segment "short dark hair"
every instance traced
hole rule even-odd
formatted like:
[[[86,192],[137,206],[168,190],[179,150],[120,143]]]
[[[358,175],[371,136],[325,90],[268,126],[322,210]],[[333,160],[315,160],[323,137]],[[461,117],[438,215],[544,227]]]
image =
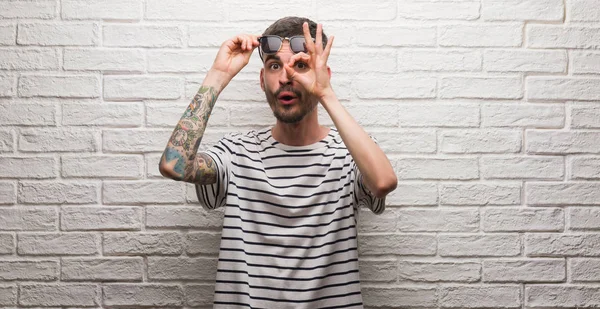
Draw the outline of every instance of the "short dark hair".
[[[272,24],[264,31],[262,35],[277,35],[281,37],[290,37],[296,35],[303,35],[303,30],[302,26],[304,22],[308,22],[309,28],[310,33],[313,38],[316,38],[317,23],[307,18],[302,17],[288,16],[289,17],[284,17],[276,21]],[[323,47],[325,47],[327,43],[327,37],[323,31],[322,36]]]

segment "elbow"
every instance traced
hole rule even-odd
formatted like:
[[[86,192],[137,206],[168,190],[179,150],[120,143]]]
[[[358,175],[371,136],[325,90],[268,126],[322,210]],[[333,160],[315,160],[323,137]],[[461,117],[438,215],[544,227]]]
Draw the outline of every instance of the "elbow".
[[[179,181],[182,180],[182,176],[177,173],[170,167],[166,164],[162,162],[160,162],[159,165],[159,171],[162,176],[168,178]]]
[[[383,198],[396,189],[397,185],[397,178],[395,174],[393,174],[381,181],[377,184],[375,189],[373,192],[374,196],[378,198]]]

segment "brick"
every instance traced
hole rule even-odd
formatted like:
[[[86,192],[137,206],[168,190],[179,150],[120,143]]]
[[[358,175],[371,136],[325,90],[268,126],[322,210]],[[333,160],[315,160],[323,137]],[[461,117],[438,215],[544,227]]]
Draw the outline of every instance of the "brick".
[[[512,21],[563,21],[565,7],[563,1],[559,0],[533,0],[528,1],[516,0],[484,0],[482,4],[482,18],[485,20]]]
[[[540,206],[589,205],[600,205],[600,184],[596,183],[587,183],[583,182],[575,183],[539,183],[531,182],[526,184],[526,188],[527,204],[532,205]]]
[[[100,96],[100,80],[98,76],[92,75],[67,75],[63,76],[59,75],[24,75],[19,78],[19,84],[18,91],[20,97],[48,97],[71,98],[95,98]]]
[[[19,150],[26,152],[86,152],[97,151],[96,138],[94,132],[87,130],[80,130],[68,128],[46,128],[44,129],[34,129],[22,130],[19,139]]]
[[[183,203],[185,200],[185,188],[183,183],[170,181],[142,181],[114,182],[105,182],[103,186],[103,202],[106,204],[119,204],[123,205],[136,204],[156,204]]]
[[[568,60],[566,51],[542,51],[524,50],[520,51],[516,50],[485,50],[483,58],[483,69],[489,72],[533,72],[556,73],[566,73],[567,69]]]
[[[163,102],[146,102],[146,127],[168,127],[169,129],[173,129],[180,119],[186,110],[189,104],[189,100],[185,102],[170,102],[166,104]],[[218,103],[214,106],[210,116],[210,127],[221,126],[227,126],[230,122],[229,111],[229,107],[235,108],[237,110],[241,109],[243,105],[239,104],[233,104],[234,106],[227,104],[222,104]],[[269,125],[273,123],[273,115],[269,108],[263,105],[260,111],[268,111],[271,119]],[[234,125],[239,124],[240,119],[245,116],[243,113],[238,114]],[[253,115],[251,115],[258,118],[258,115]]]
[[[58,214],[55,208],[47,207],[40,208],[26,207],[21,207],[17,208],[13,207],[4,207],[0,208],[0,230],[5,231],[49,231],[56,230],[58,219]]]
[[[97,235],[86,233],[78,233],[72,232],[70,233],[53,233],[49,234],[33,233],[21,233],[17,235],[18,246],[17,250],[19,255],[91,255],[98,254],[98,239]]]
[[[103,131],[103,152],[123,152],[128,153],[151,152],[162,152],[167,144],[173,130],[151,130],[153,131],[143,130],[122,129],[120,130],[107,130]]]
[[[600,106],[596,104],[592,104],[588,105],[572,105],[571,110],[571,128],[594,129],[600,129]]]
[[[439,133],[441,142],[440,149],[443,153],[456,153],[460,154],[467,153],[516,153],[521,151],[521,142],[522,131],[499,129],[492,130],[486,129],[474,129],[470,130],[444,130]]]
[[[479,173],[477,160],[473,159],[456,159],[408,158],[400,158],[402,159],[392,160],[397,177],[402,180],[414,179],[416,180],[420,179],[433,180],[443,179],[447,180],[456,179],[479,179]]]
[[[16,245],[13,234],[11,233],[0,233],[0,255],[13,255],[15,251]]]
[[[479,127],[479,104],[426,104],[407,103],[398,105],[399,113],[399,125],[402,127],[444,127],[448,126],[453,127]]]
[[[390,73],[396,72],[397,62],[397,57],[395,52],[385,52],[381,51],[377,52],[372,52],[352,51],[348,52],[340,51],[342,52],[337,52],[328,60],[328,64],[331,68],[332,72],[339,73],[377,72]]]
[[[22,45],[61,46],[63,45],[70,46],[93,46],[98,44],[100,29],[98,24],[94,23],[21,23],[18,28],[17,39],[17,44]]]
[[[392,206],[433,206],[438,204],[438,194],[437,185],[433,183],[418,183],[399,183],[396,189],[386,197],[386,204]]]
[[[567,154],[590,153],[600,153],[600,143],[596,143],[600,138],[600,132],[582,131],[554,131],[546,130],[542,131],[528,130],[526,133],[526,139],[527,143],[526,148],[528,153],[533,154],[558,154],[562,155]]]
[[[61,230],[65,231],[82,230],[88,231],[91,230],[141,230],[142,209],[138,207],[93,207],[85,206],[83,207],[63,207],[61,211]]]
[[[146,26],[113,24],[103,26],[103,46],[119,47],[181,47],[183,44],[183,33],[182,29],[176,26],[156,26],[150,25]]]
[[[421,77],[422,78],[411,77],[407,77],[396,75],[377,75],[366,77],[358,77],[352,81],[352,87],[359,98],[364,99],[390,99],[413,98],[434,98],[436,95],[436,90],[437,80],[433,78]]]
[[[600,282],[600,259],[577,258],[573,258],[569,260],[570,277],[573,282]]]
[[[423,210],[419,209],[408,209],[398,211],[398,229],[402,232],[477,232],[479,229],[479,210],[475,209],[457,210],[439,209],[427,209]]]
[[[474,282],[480,280],[481,265],[480,263],[460,262],[446,262],[430,261],[426,262],[418,261],[400,261],[398,268],[400,281],[417,282]]]
[[[142,18],[143,4],[141,0],[86,0],[64,0],[61,5],[61,15],[63,19],[98,19],[121,20],[139,20]]]
[[[439,305],[443,308],[521,308],[521,287],[517,285],[509,285],[507,286],[445,286],[440,288],[439,295]]]
[[[0,97],[10,97],[16,94],[16,77],[12,75],[2,74],[0,74]]]
[[[506,256],[508,257],[521,255],[521,241],[518,234],[501,234],[479,235],[475,234],[469,235],[438,235],[438,255],[444,257],[481,257]]]
[[[592,22],[596,22],[600,21],[600,8],[594,0],[572,0],[567,3],[567,9],[569,13],[568,20],[571,21]]]
[[[397,215],[395,210],[389,210],[379,214],[374,213],[369,209],[365,207],[360,209],[355,213],[358,219],[358,232],[361,233],[386,232],[394,232],[397,230],[396,221],[398,220]]]
[[[222,225],[223,217],[223,213],[218,211],[205,211],[205,210],[195,206],[188,207],[180,206],[171,206],[167,207],[155,206],[146,206],[146,226],[150,228],[220,228]]]
[[[485,208],[482,215],[482,227],[485,232],[511,232],[509,231],[522,232],[526,231],[533,232],[555,231],[558,232],[563,230],[565,225],[564,220],[564,213],[562,209],[558,208],[545,208],[541,209],[525,208]]]
[[[441,184],[440,192],[441,204],[446,205],[470,205],[474,206],[489,205],[516,205],[521,204],[521,186],[518,184],[499,184],[489,183],[451,184]]]
[[[209,232],[196,232],[186,234],[185,243],[185,250],[188,255],[208,254],[213,255],[218,255],[220,247],[221,233]]]
[[[523,28],[522,24],[493,25],[484,25],[486,26],[458,25],[448,25],[441,27],[438,41],[440,46],[447,47],[520,47],[523,40]]]
[[[562,257],[569,256],[592,257],[600,256],[600,234],[571,234],[567,235],[563,234],[526,234],[525,243],[525,251],[526,255],[532,257],[539,256]]]
[[[410,308],[422,308],[431,308],[436,307],[437,303],[436,298],[436,288],[418,287],[376,287],[362,286],[362,295],[366,308],[372,308],[385,307],[387,308],[397,306],[400,304],[405,307]]]
[[[189,72],[191,73],[206,72],[211,68],[217,51],[213,50],[150,50],[147,55],[148,63],[148,72]]]
[[[481,169],[481,173],[484,179],[537,179],[560,180],[564,178],[564,159],[560,157],[528,156],[530,157],[482,157],[480,163]]]
[[[546,48],[563,49],[567,48],[580,49],[592,49],[600,47],[600,28],[596,27],[545,25],[528,25],[526,29],[527,43],[527,48]]]
[[[36,125],[41,126],[54,126],[56,123],[55,119],[56,117],[56,106],[53,104],[47,104],[35,103],[31,104],[18,102],[19,103],[0,103],[0,122],[4,125],[17,125],[32,126]]]
[[[527,97],[530,100],[585,100],[589,101],[600,100],[600,79],[584,78],[572,78],[550,77],[530,77],[526,79]]]
[[[384,260],[362,259],[359,260],[360,278],[360,282],[395,282],[397,277],[398,269],[398,263],[394,260]]]
[[[259,126],[264,127],[272,125],[275,119],[273,113],[271,109],[266,107],[264,103],[256,104],[244,104],[240,102],[240,104],[234,102],[235,107],[231,106],[232,112],[230,112],[235,118],[235,122],[231,125],[244,127],[249,126]],[[211,117],[211,125],[212,123],[212,115]]]
[[[141,156],[63,156],[62,161],[62,166],[61,175],[66,178],[79,177],[110,178],[116,178],[137,179],[142,178],[143,162]]]
[[[600,157],[575,157],[570,160],[571,172],[570,179],[600,179]]]
[[[303,3],[283,2],[257,1],[251,3],[243,0],[233,0],[226,2],[225,11],[227,11],[229,20],[243,21],[246,20],[255,20],[259,21],[270,20],[274,21],[282,17],[281,13],[284,11],[293,12],[297,16],[303,16],[314,19],[313,8]],[[220,9],[215,17],[221,17],[222,15]]]
[[[18,280],[29,281],[52,281],[58,279],[59,269],[59,262],[50,260],[46,261],[42,260],[0,260],[0,279],[8,281]]]
[[[17,306],[17,301],[18,297],[17,292],[18,292],[18,288],[15,284],[15,286],[11,285],[0,285],[0,306]]]
[[[572,230],[591,230],[591,231],[600,229],[600,209],[594,208],[578,207],[580,208],[568,208],[568,212],[569,228]]]
[[[600,74],[600,52],[584,51],[579,51],[573,50],[571,53],[572,65],[570,70],[574,74]]]
[[[431,0],[427,1],[403,1],[398,12],[398,17],[405,19],[430,20],[474,20],[480,17],[480,3],[473,1],[443,2],[440,1]]]
[[[504,104],[490,103],[481,105],[481,121],[483,127],[520,127],[562,128],[565,123],[565,107],[561,104],[526,104],[520,103]]]
[[[600,288],[592,286],[572,285],[567,286],[549,285],[530,285],[525,288],[525,303],[528,308],[546,308],[550,307],[561,308],[591,308],[600,306]]]
[[[4,19],[23,18],[52,19],[56,17],[56,10],[57,2],[53,0],[46,0],[38,1],[34,0],[18,1],[0,1],[0,18]]]
[[[59,57],[57,50],[53,49],[39,49],[21,48],[17,49],[7,48],[0,48],[0,69],[5,70],[43,70],[58,69]]]
[[[405,49],[398,51],[398,67],[399,71],[423,71],[442,72],[446,71],[453,72],[460,72],[481,71],[483,59],[481,52],[476,51],[422,49]],[[428,5],[434,2],[427,2]]]
[[[178,307],[182,306],[184,297],[182,288],[178,285],[154,284],[112,284],[102,286],[103,304],[106,306],[116,306],[135,307],[139,306],[150,307]]]
[[[142,281],[143,277],[143,261],[141,257],[130,258],[63,258],[61,265],[61,281]]]
[[[260,25],[254,25],[246,23],[233,23],[228,25],[214,24],[196,25],[190,24],[188,34],[188,47],[214,47],[219,48],[225,41],[242,33],[253,33],[258,34],[263,32],[266,26]],[[202,16],[192,12],[180,11],[177,13],[186,14],[194,14],[194,16]],[[261,62],[257,54],[253,53],[252,58],[257,58],[258,62]],[[329,26],[324,27],[324,31],[328,33]],[[165,17],[164,12],[156,17]],[[163,5],[158,0],[154,0],[159,5]],[[337,47],[338,39],[336,35],[335,43]],[[192,2],[200,4],[202,2]],[[217,55],[214,52],[213,57]],[[178,2],[180,5],[183,1]],[[170,7],[174,7],[171,4]]]
[[[201,285],[195,284],[193,285],[185,285],[184,287],[185,301],[185,305],[193,307],[205,306],[209,307],[213,305],[215,285]]]
[[[94,49],[70,49],[68,48],[64,50],[64,61],[63,68],[66,70],[89,71],[118,72],[143,72],[145,69],[146,61],[144,57],[143,51],[135,49],[104,48]]]
[[[21,182],[18,191],[18,199],[20,203],[29,204],[91,204],[98,203],[97,185],[94,183],[77,183],[63,182]]]
[[[219,2],[209,1],[204,0],[200,1],[185,0],[174,3],[168,3],[158,0],[148,0],[146,4],[146,10],[145,19],[170,20],[214,21],[224,20],[223,3]],[[247,12],[249,7],[245,7],[241,12]],[[236,6],[236,9],[241,9],[240,7]],[[233,20],[240,20],[237,18],[233,18]]]
[[[112,233],[104,233],[103,242],[103,251],[104,255],[180,255],[183,251],[183,243],[182,236],[176,232],[154,233],[135,233],[116,232]]]
[[[5,45],[15,45],[16,43],[16,25],[8,24],[2,24],[4,25],[0,25],[0,46]]]
[[[249,102],[256,101],[265,104],[265,95],[260,86],[260,82],[259,78],[254,78],[250,79],[242,77],[237,77],[232,80],[219,96],[219,101],[237,101],[242,100],[245,102]],[[185,84],[185,97],[191,99],[192,99],[199,89],[202,81],[196,78],[186,79]]]
[[[400,130],[391,128],[384,131],[369,130],[370,133],[377,139],[379,147],[387,154],[394,153],[435,153],[437,146],[437,139],[435,130],[431,129],[404,129]]]
[[[158,178],[162,178],[165,176],[162,176],[159,170],[159,163],[162,157],[162,154],[146,154],[145,157],[146,170],[145,171],[146,177],[147,179]]]
[[[63,125],[69,125],[119,127],[136,127],[141,126],[143,114],[143,105],[140,103],[108,103],[104,102],[99,104],[95,103],[92,104],[68,103],[63,104],[62,121]]]
[[[564,259],[521,259],[519,260],[487,260],[483,261],[483,281],[487,282],[564,282],[566,278],[566,264]]]
[[[395,1],[383,0],[378,0],[367,3],[360,3],[341,1],[329,1],[320,3],[317,9],[317,20],[321,21],[328,20],[392,20],[396,18],[397,12],[397,5]],[[369,12],[369,14],[364,14],[364,12]]]
[[[359,46],[394,46],[399,47],[403,46],[414,47],[435,47],[436,43],[436,28],[431,26],[427,27],[423,26],[419,27],[394,26],[396,27],[360,27],[354,31],[355,43]],[[382,40],[373,35],[373,33],[385,33],[387,40]],[[401,57],[399,61],[397,62],[400,63],[404,61]],[[337,42],[337,35],[336,37],[336,44]]]
[[[441,98],[462,98],[501,99],[519,99],[523,97],[523,86],[521,77],[514,78],[512,77],[442,77],[440,84],[439,93]]]
[[[398,108],[397,104],[391,103],[377,103],[377,105],[364,104],[364,103],[362,104],[345,104],[346,109],[355,119],[361,126],[368,127],[398,127]]]
[[[56,160],[52,157],[0,157],[0,177],[5,178],[30,178],[39,179],[56,178],[57,174],[56,169]]]
[[[436,251],[436,239],[434,235],[404,234],[405,235],[391,234],[385,234],[371,235],[365,234],[360,237],[358,241],[360,256],[375,255],[383,255],[387,254],[402,255],[435,255]]]
[[[165,258],[148,257],[148,276],[150,280],[203,280],[210,281],[216,279],[217,262],[216,258],[185,258],[181,257]]]
[[[17,200],[16,189],[16,185],[10,182],[0,182],[0,205],[13,204],[15,204]]]
[[[97,286],[92,284],[61,284],[26,284],[20,285],[19,295],[19,304],[23,306],[42,306],[87,307],[94,307],[99,305],[98,301],[99,297],[99,290]]]
[[[122,100],[149,99],[177,99],[181,97],[181,93],[183,80],[176,77],[163,77],[131,76],[127,77],[115,76],[108,76],[104,78],[104,90],[103,95],[104,99]]]

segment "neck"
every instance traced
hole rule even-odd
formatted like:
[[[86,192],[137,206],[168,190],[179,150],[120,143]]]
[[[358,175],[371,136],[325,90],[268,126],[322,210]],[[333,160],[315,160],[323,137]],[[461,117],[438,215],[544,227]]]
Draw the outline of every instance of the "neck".
[[[321,126],[318,121],[317,108],[303,119],[296,123],[285,123],[278,120],[272,131],[273,138],[283,144],[291,146],[302,146],[314,144],[326,137],[329,132],[329,128]]]

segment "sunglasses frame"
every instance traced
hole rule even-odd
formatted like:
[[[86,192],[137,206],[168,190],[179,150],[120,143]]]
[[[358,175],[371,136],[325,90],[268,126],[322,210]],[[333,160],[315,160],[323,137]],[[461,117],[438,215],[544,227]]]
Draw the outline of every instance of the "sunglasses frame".
[[[290,51],[291,49],[291,40],[295,38],[300,38],[304,39],[304,35],[296,35],[289,37],[282,37],[275,35],[263,35],[257,39],[259,42],[259,56],[264,63],[263,54],[270,55],[275,54],[280,51],[282,47],[285,40],[287,40],[290,45]],[[262,48],[260,43],[261,39],[266,38],[268,37],[274,37],[280,39],[281,42],[277,51],[269,53],[264,52]],[[313,42],[315,42],[315,38],[311,38]],[[292,52],[296,53],[300,52],[296,52],[292,50]]]

